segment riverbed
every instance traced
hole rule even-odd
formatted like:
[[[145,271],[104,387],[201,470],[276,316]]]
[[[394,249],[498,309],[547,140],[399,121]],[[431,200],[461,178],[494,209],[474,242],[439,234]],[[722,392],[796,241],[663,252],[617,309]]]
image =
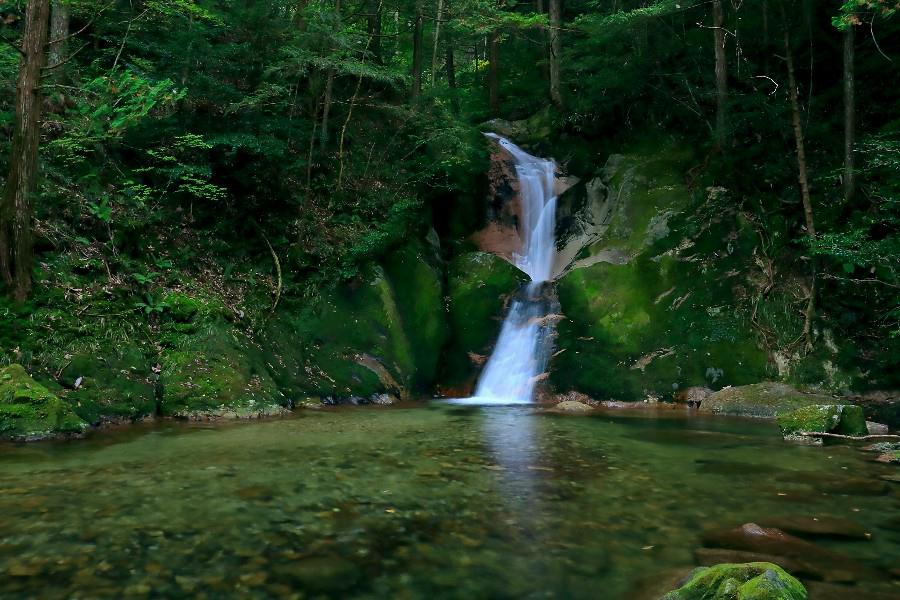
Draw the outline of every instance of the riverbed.
[[[419,598],[652,598],[695,566],[709,531],[811,518],[834,519],[865,533],[857,539],[826,536],[813,540],[817,547],[854,558],[866,572],[839,583],[851,598],[869,589],[900,596],[900,589],[889,571],[900,563],[900,484],[885,480],[898,472],[854,448],[797,446],[782,441],[773,422],[696,416],[676,411],[609,411],[585,417],[541,413],[528,406],[467,407],[434,402],[425,405],[307,410],[280,420],[218,424],[165,422],[96,432],[84,440],[0,446],[0,597],[81,598],[167,597],[246,598],[290,597]]]

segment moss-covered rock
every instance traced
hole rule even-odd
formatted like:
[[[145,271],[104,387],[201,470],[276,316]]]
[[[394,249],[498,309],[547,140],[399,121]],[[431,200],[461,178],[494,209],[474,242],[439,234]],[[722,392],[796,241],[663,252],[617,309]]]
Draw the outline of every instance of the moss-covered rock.
[[[833,397],[820,394],[802,392],[787,384],[775,382],[764,382],[756,384],[726,388],[710,395],[700,404],[700,411],[726,415],[771,417],[812,405],[833,403]]]
[[[724,564],[696,569],[683,586],[665,595],[662,600],[807,600],[807,591],[800,582],[777,565],[764,562],[737,564]]]
[[[498,256],[482,252],[469,252],[453,258],[448,268],[448,287],[451,333],[450,344],[445,354],[442,382],[451,386],[471,384],[483,357],[487,355],[498,335],[507,300],[527,281],[527,276],[517,268]]]
[[[153,380],[155,376],[151,371],[151,359],[147,357],[142,349],[132,344],[126,344],[117,348],[108,348],[98,354],[85,352],[74,355],[62,367],[58,380],[63,387],[58,393],[82,419],[92,424],[104,422],[131,421],[154,415],[156,411],[156,387]]]
[[[310,304],[285,303],[267,328],[265,346],[267,356],[279,385],[292,397],[316,396],[331,401],[353,398],[370,399],[385,392],[406,398],[415,390],[425,390],[433,384],[443,346],[447,336],[442,275],[433,253],[423,246],[411,245],[399,250],[385,259],[384,266],[370,264],[356,280],[337,288]]]
[[[83,432],[87,427],[87,423],[77,416],[68,405],[29,375],[21,365],[13,364],[0,370],[0,438],[32,440],[59,434],[73,434]]]
[[[272,378],[259,350],[247,336],[226,324],[208,325],[204,333],[185,338],[179,347],[164,349],[161,354],[161,395],[159,407],[161,415],[182,418],[238,417],[243,418],[280,414],[285,411],[286,400]]]
[[[864,413],[860,406],[831,404],[829,405],[811,405],[778,415],[777,419],[783,435],[787,438],[794,436],[801,432],[837,433],[843,435],[858,436],[867,435],[867,428]]]
[[[768,370],[768,357],[759,345],[744,298],[749,294],[743,272],[755,245],[755,234],[735,211],[718,211],[714,194],[699,195],[686,188],[681,175],[688,167],[691,153],[673,146],[649,153],[612,156],[600,175],[603,193],[595,193],[593,202],[604,202],[603,210],[581,210],[580,214],[603,214],[605,231],[601,239],[581,250],[569,271],[558,282],[559,301],[567,320],[558,325],[558,347],[562,352],[554,361],[550,380],[558,391],[580,390],[594,397],[636,400],[651,395],[667,399],[680,389],[695,386],[718,388],[763,380]],[[558,232],[568,249],[576,232]]]

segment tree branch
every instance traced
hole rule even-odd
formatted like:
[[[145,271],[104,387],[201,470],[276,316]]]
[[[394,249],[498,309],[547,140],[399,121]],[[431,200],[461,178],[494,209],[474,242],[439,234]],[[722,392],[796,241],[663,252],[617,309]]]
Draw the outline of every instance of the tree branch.
[[[856,441],[887,440],[900,440],[900,435],[891,435],[887,434],[875,435],[853,436],[838,434],[818,432],[801,432],[803,431],[793,434],[802,437],[825,438],[829,438],[842,439]]]

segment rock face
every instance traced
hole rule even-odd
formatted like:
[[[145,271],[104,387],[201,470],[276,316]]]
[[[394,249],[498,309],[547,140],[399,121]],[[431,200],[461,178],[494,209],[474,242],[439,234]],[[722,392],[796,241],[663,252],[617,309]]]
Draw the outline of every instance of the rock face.
[[[695,570],[681,587],[665,595],[662,600],[807,600],[807,592],[801,583],[776,564],[764,562],[753,562],[742,564],[722,564],[711,567],[705,567]]]
[[[559,303],[568,320],[558,326],[557,347],[563,352],[553,361],[551,381],[557,391],[579,390],[596,398],[638,400],[652,395],[668,401],[677,391],[696,386],[713,388],[752,383],[766,378],[769,356],[759,348],[745,300],[752,295],[747,271],[758,238],[754,230],[722,196],[720,190],[691,191],[681,176],[692,163],[691,150],[675,146],[635,149],[635,153],[611,156],[603,168],[560,198],[558,237],[560,261],[569,262],[558,280]]]
[[[707,397],[700,406],[701,412],[729,415],[765,417],[774,417],[782,413],[813,405],[833,403],[833,397],[820,394],[804,393],[787,384],[774,382],[765,382],[756,384],[726,388]]]
[[[161,415],[190,419],[223,418],[249,418],[281,414],[286,410],[287,400],[283,397],[250,340],[224,326],[190,338],[187,344],[178,348],[164,350],[161,356],[161,397],[159,411]]]
[[[485,252],[470,252],[456,257],[448,266],[448,288],[450,327],[451,333],[450,342],[444,354],[444,368],[442,381],[451,386],[471,387],[485,356],[489,354],[492,345],[498,336],[507,301],[527,280],[527,276],[511,264],[499,257]]]
[[[157,410],[155,376],[151,368],[151,362],[140,347],[134,344],[126,343],[117,347],[104,349],[101,356],[86,352],[75,354],[60,372],[58,380],[63,387],[57,393],[72,406],[77,415],[94,426],[104,422],[129,422],[155,415]]]
[[[34,440],[57,434],[80,434],[88,425],[74,413],[70,406],[33,379],[21,365],[13,364],[0,370],[0,439]]]
[[[868,434],[865,418],[861,407],[850,405],[812,405],[779,414],[777,420],[785,439],[792,439],[802,432],[834,433],[852,436],[860,436]]]
[[[578,401],[569,400],[565,400],[553,406],[551,410],[555,412],[575,414],[583,414],[591,412],[594,410],[592,406]]]
[[[291,398],[319,397],[331,404],[355,398],[371,399],[384,393],[406,399],[416,390],[425,389],[434,383],[442,350],[448,335],[443,283],[437,257],[426,247],[411,245],[397,251],[385,259],[382,265],[373,265],[356,280],[307,305],[284,305],[270,323],[264,336],[263,351],[277,385]]]

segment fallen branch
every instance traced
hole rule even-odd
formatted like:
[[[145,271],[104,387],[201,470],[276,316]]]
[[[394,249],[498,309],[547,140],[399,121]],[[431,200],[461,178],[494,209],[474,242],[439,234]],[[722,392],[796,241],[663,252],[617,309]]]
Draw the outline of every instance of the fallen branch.
[[[878,434],[859,436],[850,436],[846,435],[820,432],[798,432],[792,435],[795,435],[804,437],[827,438],[833,438],[857,441],[886,440],[900,440],[900,435]]]

